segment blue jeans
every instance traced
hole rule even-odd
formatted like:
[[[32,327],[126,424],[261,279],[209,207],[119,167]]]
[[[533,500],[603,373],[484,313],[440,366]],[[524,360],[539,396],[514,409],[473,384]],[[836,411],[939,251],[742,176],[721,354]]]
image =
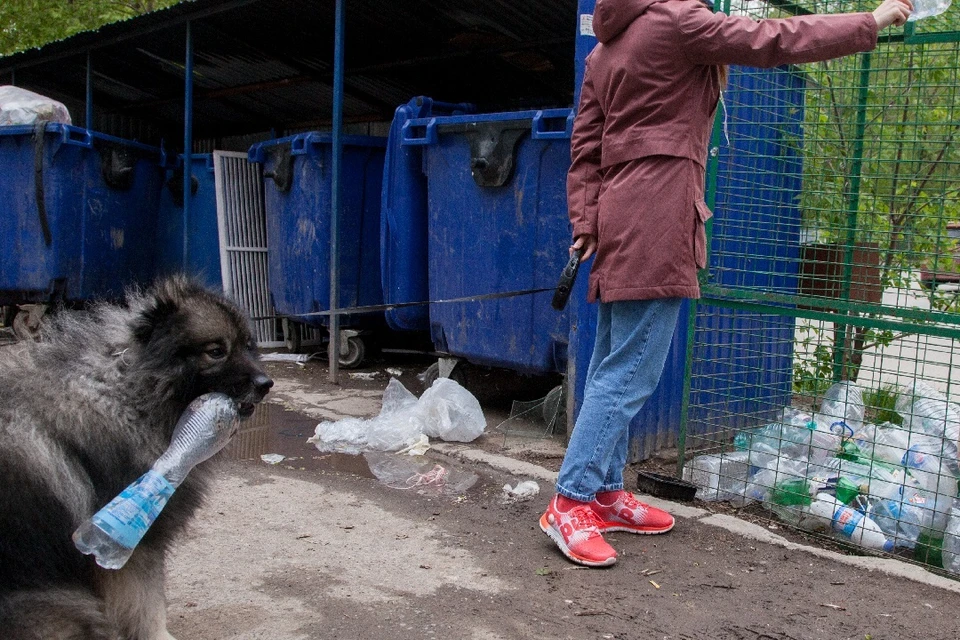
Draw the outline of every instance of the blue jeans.
[[[630,423],[656,389],[664,367],[677,321],[682,300],[678,298],[600,303],[595,346],[586,377],[584,398],[558,477],[557,492],[571,499],[588,502],[595,498],[596,493],[623,489],[623,470],[626,465]]]

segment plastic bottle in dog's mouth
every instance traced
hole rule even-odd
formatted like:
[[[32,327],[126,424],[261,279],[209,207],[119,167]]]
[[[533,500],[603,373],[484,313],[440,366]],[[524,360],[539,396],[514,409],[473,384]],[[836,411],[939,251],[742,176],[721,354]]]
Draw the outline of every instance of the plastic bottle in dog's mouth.
[[[99,566],[109,569],[119,569],[123,566],[176,489],[196,465],[210,458],[226,445],[239,428],[238,409],[233,400],[221,393],[209,393],[195,399],[182,414],[174,430],[169,447],[146,473],[125,489],[107,505],[78,527],[72,537],[77,548],[86,555],[94,555]]]

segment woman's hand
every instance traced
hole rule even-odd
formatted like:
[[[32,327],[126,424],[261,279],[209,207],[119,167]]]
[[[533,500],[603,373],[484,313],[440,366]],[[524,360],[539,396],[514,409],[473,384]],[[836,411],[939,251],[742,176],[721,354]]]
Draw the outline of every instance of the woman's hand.
[[[584,234],[577,237],[569,250],[569,254],[572,255],[575,250],[583,248],[583,253],[580,259],[581,263],[588,259],[596,251],[597,243],[597,237],[591,234]]]
[[[880,31],[892,25],[901,26],[906,23],[907,19],[913,8],[913,4],[911,0],[884,0],[872,13],[877,23]]]

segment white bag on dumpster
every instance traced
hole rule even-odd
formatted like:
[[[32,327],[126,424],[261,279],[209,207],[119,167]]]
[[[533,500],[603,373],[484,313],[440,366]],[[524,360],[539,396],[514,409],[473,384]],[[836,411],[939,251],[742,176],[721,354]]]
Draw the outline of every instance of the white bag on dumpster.
[[[331,451],[354,454],[364,451],[397,451],[414,448],[427,436],[450,441],[470,442],[483,432],[486,422],[478,401],[471,393],[449,378],[440,378],[418,399],[395,378],[391,378],[385,391],[381,411],[376,417],[370,419],[348,418],[333,422],[327,421],[318,424],[314,435],[307,441],[314,443],[320,451]]]
[[[71,120],[68,110],[62,103],[25,89],[10,85],[0,86],[0,126],[9,125],[31,125],[41,121],[66,124],[71,124]]]

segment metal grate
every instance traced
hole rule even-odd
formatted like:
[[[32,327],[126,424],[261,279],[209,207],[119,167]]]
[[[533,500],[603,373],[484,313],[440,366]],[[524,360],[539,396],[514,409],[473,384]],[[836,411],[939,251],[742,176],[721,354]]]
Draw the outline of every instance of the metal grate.
[[[836,60],[767,72],[734,68],[725,96],[725,121],[716,126],[716,156],[709,173],[715,205],[709,269],[689,336],[692,349],[683,448],[684,475],[701,485],[700,498],[730,502],[801,528],[960,574],[960,503],[958,493],[957,439],[960,435],[960,391],[954,365],[960,361],[960,16],[956,10],[884,34],[876,51]],[[792,13],[873,9],[865,3],[790,3]],[[732,9],[759,18],[783,16],[771,3],[749,2]]]
[[[221,259],[222,279],[225,293],[232,298],[254,318],[262,318],[253,322],[258,345],[262,347],[280,347],[285,343],[277,338],[277,329],[269,292],[266,227],[260,166],[249,162],[245,153],[214,151],[214,166]]]

